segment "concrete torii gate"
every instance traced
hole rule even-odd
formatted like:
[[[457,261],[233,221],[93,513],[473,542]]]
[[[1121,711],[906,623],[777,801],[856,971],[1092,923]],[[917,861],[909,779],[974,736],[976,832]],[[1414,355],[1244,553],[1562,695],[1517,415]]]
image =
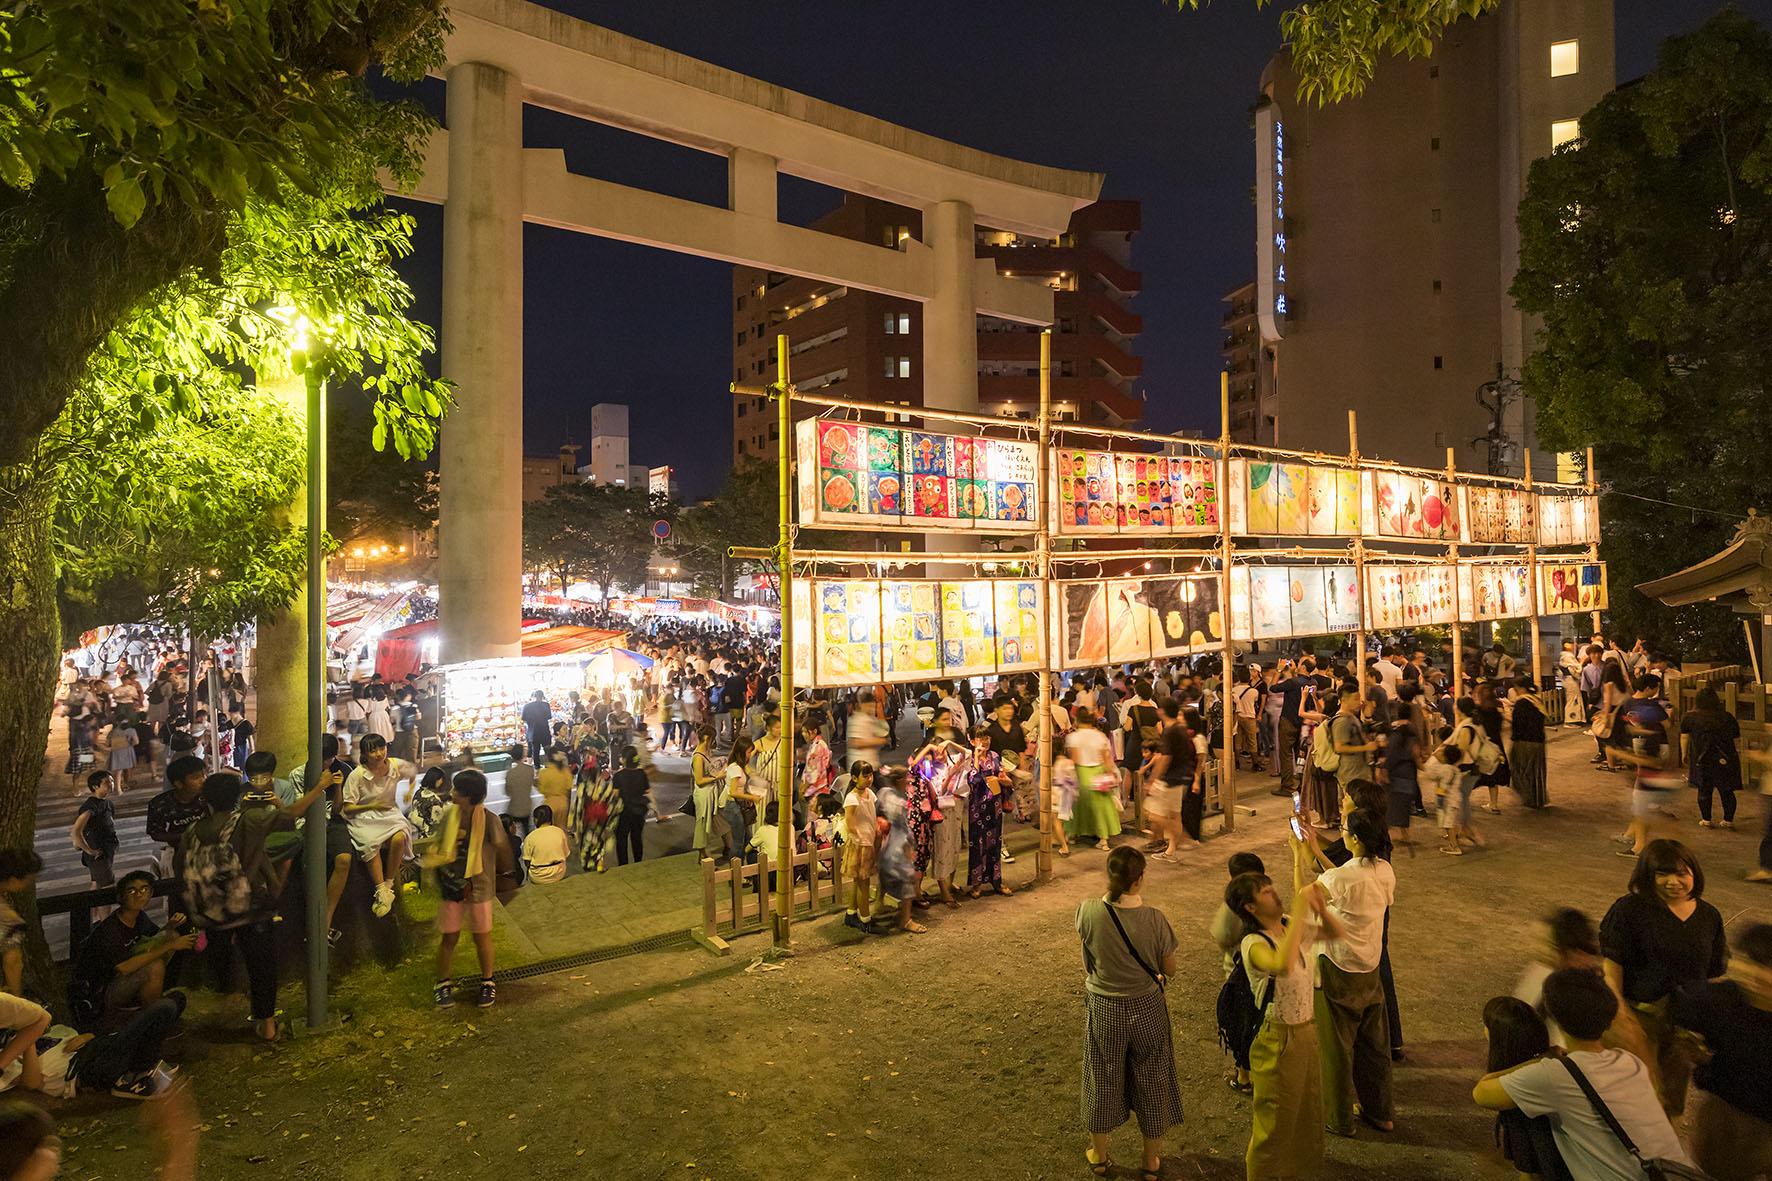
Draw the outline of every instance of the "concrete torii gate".
[[[1044,326],[1052,322],[1052,292],[1040,284],[1000,276],[990,260],[974,257],[975,223],[1052,239],[1064,232],[1072,213],[1098,197],[1102,175],[1033,165],[967,148],[826,103],[519,0],[454,0],[447,58],[446,124],[429,145],[424,178],[409,197],[444,204],[442,371],[458,385],[458,404],[442,426],[440,530],[441,659],[446,662],[518,654],[521,612],[522,224],[532,222],[886,293],[924,303],[924,389],[927,404],[951,410],[977,407],[976,313]],[[522,108],[527,103],[724,156],[728,163],[728,202],[724,209],[571,174],[560,150],[523,147]],[[924,238],[895,250],[783,224],[776,219],[777,172],[923,210]]]

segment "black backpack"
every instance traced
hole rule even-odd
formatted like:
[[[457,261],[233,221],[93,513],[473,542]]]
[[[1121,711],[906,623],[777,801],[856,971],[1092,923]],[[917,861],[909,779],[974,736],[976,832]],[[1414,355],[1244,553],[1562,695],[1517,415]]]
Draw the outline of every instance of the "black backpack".
[[[1262,1000],[1257,1002],[1243,964],[1240,946],[1232,956],[1232,973],[1222,986],[1217,1003],[1217,1024],[1221,1047],[1230,1052],[1237,1067],[1246,1071],[1249,1067],[1249,1051],[1273,1000],[1274,982],[1270,976]],[[1271,948],[1276,946],[1265,933],[1258,932]]]

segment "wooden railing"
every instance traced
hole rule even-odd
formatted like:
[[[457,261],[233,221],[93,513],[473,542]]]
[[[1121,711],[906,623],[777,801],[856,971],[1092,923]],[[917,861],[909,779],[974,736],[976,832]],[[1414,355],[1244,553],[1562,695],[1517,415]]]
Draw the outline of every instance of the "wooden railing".
[[[761,853],[755,863],[747,864],[736,858],[723,862],[704,858],[701,862],[702,877],[703,923],[693,932],[697,942],[719,955],[730,954],[729,938],[770,929],[774,895],[770,876],[776,862]],[[841,845],[795,853],[792,862],[795,879],[792,893],[793,919],[816,917],[844,907],[850,884],[841,879]]]
[[[37,907],[40,918],[64,913],[69,916],[69,952],[71,957],[89,934],[92,926],[92,911],[99,907],[115,906],[118,902],[118,891],[116,885],[74,893],[37,896]],[[155,880],[152,895],[157,898],[169,896],[177,883],[172,877]]]

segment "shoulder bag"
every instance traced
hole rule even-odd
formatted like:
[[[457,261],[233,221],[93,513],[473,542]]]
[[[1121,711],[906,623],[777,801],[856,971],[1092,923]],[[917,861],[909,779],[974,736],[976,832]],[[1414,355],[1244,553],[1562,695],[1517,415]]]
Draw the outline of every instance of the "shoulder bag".
[[[1160,991],[1166,990],[1166,977],[1152,968],[1135,946],[1118,915],[1112,903],[1104,902],[1104,907],[1128,950],[1138,964],[1153,980],[1158,986]]]
[[[1712,1181],[1709,1174],[1683,1162],[1659,1158],[1645,1159],[1621,1125],[1581,1070],[1568,1056],[1562,1056],[1557,1059],[1566,1068],[1582,1091],[1595,1111],[1641,1168],[1645,1177],[1652,1181]]]

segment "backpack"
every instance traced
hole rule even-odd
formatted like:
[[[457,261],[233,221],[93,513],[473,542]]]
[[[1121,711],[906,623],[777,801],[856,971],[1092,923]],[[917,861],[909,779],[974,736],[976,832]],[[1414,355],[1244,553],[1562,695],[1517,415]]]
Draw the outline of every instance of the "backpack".
[[[1310,753],[1311,764],[1320,771],[1333,772],[1339,767],[1341,756],[1335,752],[1330,732],[1333,717],[1316,725],[1313,731]]]
[[[711,686],[708,693],[709,712],[717,714],[727,712],[724,698],[725,694],[723,685],[716,683]]]
[[[1474,723],[1463,723],[1461,728],[1467,727],[1473,736],[1469,745],[1459,744],[1461,749],[1475,766],[1479,774],[1486,775],[1493,774],[1501,765],[1504,759],[1501,750],[1482,727]]]
[[[1232,971],[1222,987],[1217,1002],[1217,1026],[1221,1046],[1232,1054],[1234,1062],[1240,1069],[1248,1069],[1250,1048],[1264,1020],[1273,998],[1274,982],[1270,975],[1263,997],[1257,1002],[1243,964],[1240,945],[1232,955]],[[1272,948],[1276,947],[1272,939],[1263,932],[1257,932]]]
[[[250,914],[252,897],[251,881],[244,869],[237,840],[242,815],[236,811],[226,817],[213,840],[202,840],[198,834],[206,825],[201,821],[186,831],[181,843],[182,855],[181,882],[186,911],[198,927],[220,927],[239,922]]]

